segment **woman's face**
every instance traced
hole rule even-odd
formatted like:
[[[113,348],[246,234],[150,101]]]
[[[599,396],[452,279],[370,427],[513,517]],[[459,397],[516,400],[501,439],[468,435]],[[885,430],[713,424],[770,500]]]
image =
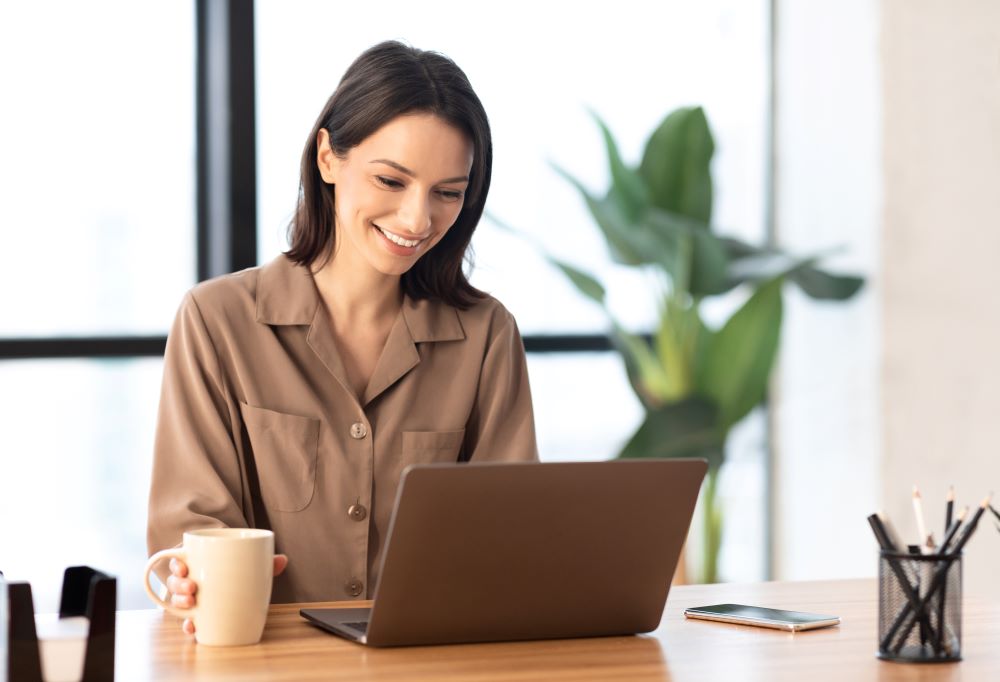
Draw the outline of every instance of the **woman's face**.
[[[382,274],[398,276],[406,272],[448,232],[462,209],[473,158],[473,145],[464,133],[432,114],[421,113],[400,116],[390,121],[341,158],[331,152],[327,130],[321,130],[318,139],[318,165],[323,181],[335,185],[336,244],[335,259],[346,259],[352,268],[369,266]]]

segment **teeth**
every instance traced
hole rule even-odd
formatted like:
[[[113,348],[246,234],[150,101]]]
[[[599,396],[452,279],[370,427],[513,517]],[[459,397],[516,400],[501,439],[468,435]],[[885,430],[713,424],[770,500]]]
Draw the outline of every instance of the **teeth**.
[[[389,232],[382,228],[376,225],[380,232],[384,235],[391,241],[401,246],[410,248],[415,246],[420,243],[421,240],[411,241]]]

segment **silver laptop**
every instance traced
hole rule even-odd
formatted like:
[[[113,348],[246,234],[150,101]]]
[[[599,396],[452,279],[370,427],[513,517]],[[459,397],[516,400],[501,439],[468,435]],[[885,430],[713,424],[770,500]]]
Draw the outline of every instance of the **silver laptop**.
[[[702,459],[642,460],[568,463],[504,463],[415,465],[404,472],[393,511],[372,608],[301,609],[300,614],[313,624],[364,645],[389,646],[607,636],[648,632],[657,628],[707,465]]]

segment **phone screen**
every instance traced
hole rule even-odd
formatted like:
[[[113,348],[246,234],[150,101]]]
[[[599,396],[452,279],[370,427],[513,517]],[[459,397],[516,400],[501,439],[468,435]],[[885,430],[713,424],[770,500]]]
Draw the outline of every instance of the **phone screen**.
[[[767,608],[754,606],[734,604],[721,604],[716,605],[685,609],[685,616],[699,618],[794,630],[808,629],[839,624],[840,620],[839,616]]]

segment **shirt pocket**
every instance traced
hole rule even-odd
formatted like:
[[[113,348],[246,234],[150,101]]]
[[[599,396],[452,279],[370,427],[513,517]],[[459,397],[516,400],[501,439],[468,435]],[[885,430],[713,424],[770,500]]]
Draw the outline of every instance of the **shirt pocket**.
[[[264,503],[267,508],[284,512],[299,512],[309,505],[314,493],[316,474],[320,421],[316,419],[279,412],[246,404],[241,402],[240,407],[251,445]]]
[[[465,433],[464,429],[448,431],[402,431],[402,457],[404,463],[457,462],[459,457]]]

